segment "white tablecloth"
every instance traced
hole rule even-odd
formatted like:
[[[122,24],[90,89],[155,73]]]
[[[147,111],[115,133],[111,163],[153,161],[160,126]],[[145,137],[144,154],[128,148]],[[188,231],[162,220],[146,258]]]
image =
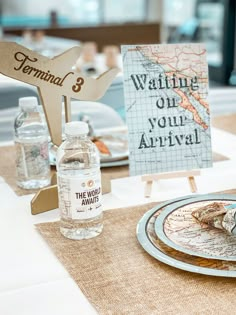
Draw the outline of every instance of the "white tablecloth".
[[[62,265],[53,254],[48,246],[36,230],[34,224],[36,223],[57,220],[59,216],[58,209],[35,216],[31,216],[30,205],[31,195],[17,197],[10,187],[0,177],[0,255],[0,315],[7,315],[78,315],[92,315],[97,314]],[[148,199],[143,197],[144,185],[138,176],[112,180],[112,193],[103,196],[104,210],[154,201],[159,201],[191,193],[186,179],[164,180],[154,184],[152,197]],[[227,156],[230,160],[216,163],[212,169],[202,170],[202,175],[196,178],[200,193],[207,193],[227,189],[236,188],[236,136],[213,128],[212,133],[213,150]]]

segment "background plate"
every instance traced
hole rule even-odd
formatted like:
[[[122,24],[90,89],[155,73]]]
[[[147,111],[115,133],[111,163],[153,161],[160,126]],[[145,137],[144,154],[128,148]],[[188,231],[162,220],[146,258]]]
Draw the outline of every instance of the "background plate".
[[[129,164],[128,155],[129,157],[128,144],[127,139],[122,135],[123,136],[112,137],[114,136],[109,136],[99,137],[100,140],[103,141],[108,148],[111,154],[110,156],[107,156],[100,153],[100,157],[101,167],[111,167],[116,166],[127,165]],[[56,158],[57,150],[58,148],[50,142],[49,145],[49,153],[50,165],[55,167],[56,163]]]

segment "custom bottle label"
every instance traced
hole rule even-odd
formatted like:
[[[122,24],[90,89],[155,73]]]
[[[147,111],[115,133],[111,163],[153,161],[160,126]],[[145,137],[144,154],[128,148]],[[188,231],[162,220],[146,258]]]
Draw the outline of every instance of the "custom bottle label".
[[[76,178],[58,175],[59,207],[62,215],[70,218],[79,220],[92,218],[97,216],[102,213],[101,196],[101,179],[100,174],[93,176],[87,176]]]

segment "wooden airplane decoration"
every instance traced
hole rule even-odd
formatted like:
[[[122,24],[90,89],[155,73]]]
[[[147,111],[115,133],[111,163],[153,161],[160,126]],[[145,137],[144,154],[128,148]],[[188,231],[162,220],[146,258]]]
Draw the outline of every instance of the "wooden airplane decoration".
[[[32,85],[37,87],[42,103],[52,141],[55,145],[60,146],[62,139],[62,97],[64,97],[66,121],[70,121],[70,98],[81,100],[96,100],[101,98],[119,71],[118,67],[107,71],[95,79],[90,77],[85,77],[73,69],[82,49],[78,46],[74,47],[51,59],[26,48],[14,42],[0,42],[0,73],[12,78]]]

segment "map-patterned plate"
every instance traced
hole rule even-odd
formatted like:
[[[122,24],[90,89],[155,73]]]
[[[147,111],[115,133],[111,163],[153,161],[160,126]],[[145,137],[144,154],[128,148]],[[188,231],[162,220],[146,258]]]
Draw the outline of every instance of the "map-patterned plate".
[[[236,196],[230,195],[207,195],[179,202],[166,208],[161,214],[155,222],[155,232],[160,240],[170,247],[174,249],[190,255],[198,256],[203,258],[223,260],[232,261],[236,261],[236,236],[229,234],[223,230],[212,227],[204,223],[201,223],[192,216],[193,211],[210,203],[217,202],[225,205],[235,203],[236,199]]]
[[[145,214],[138,223],[136,233],[137,231],[137,237],[139,242],[146,252],[158,260],[173,267],[191,272],[208,275],[226,277],[236,277],[236,262],[202,258],[195,256],[189,255],[176,250],[168,246],[161,241],[156,234],[154,229],[156,220],[168,206],[172,205],[174,207],[176,203],[184,199],[179,197],[178,199],[174,199],[164,203],[162,203],[145,213]],[[184,198],[187,199],[187,202],[193,200],[190,195]]]

